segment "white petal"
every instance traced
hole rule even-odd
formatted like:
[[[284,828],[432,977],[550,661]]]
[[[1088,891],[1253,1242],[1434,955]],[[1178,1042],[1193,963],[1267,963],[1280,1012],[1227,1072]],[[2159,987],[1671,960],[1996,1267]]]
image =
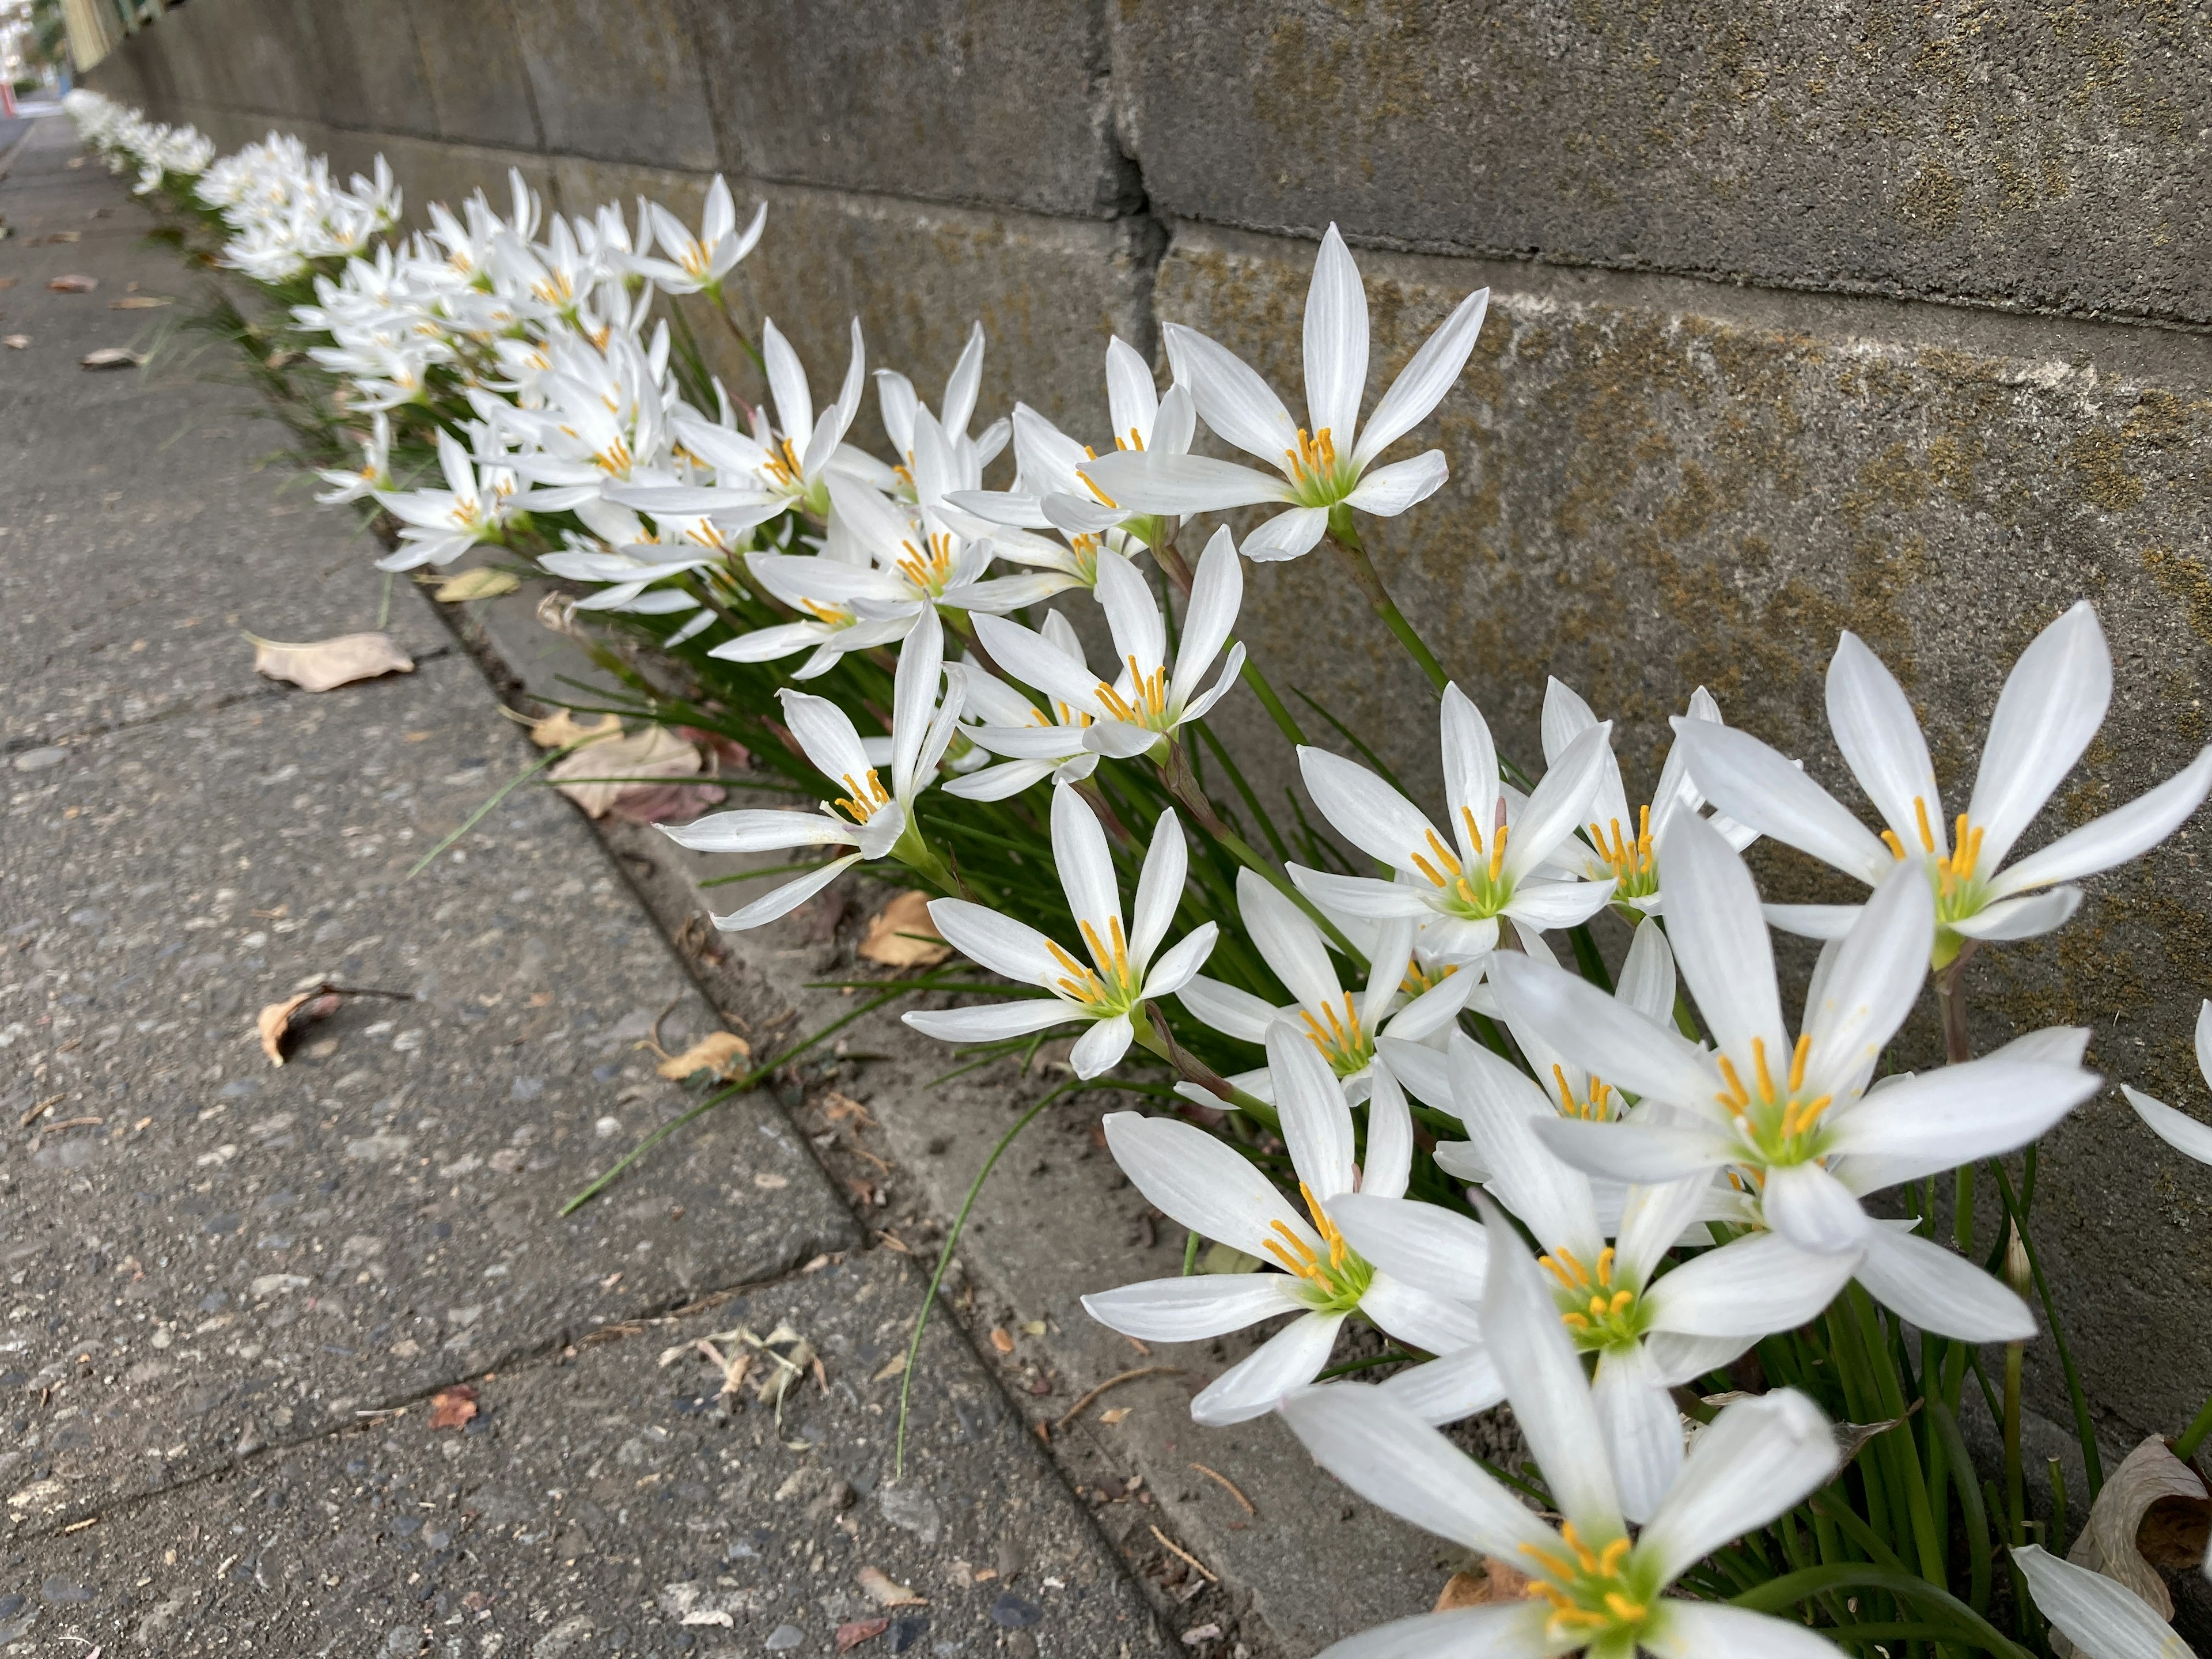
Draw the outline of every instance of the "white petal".
[[[1281,477],[1229,461],[1148,450],[1120,452],[1083,462],[1078,473],[1119,509],[1185,516],[1287,499],[1288,487]]]
[[[1895,862],[1887,846],[1828,793],[1784,757],[1748,734],[1714,722],[1678,717],[1671,722],[1676,735],[1675,752],[1682,755],[1695,788],[1724,813],[1743,825],[1803,851],[1872,886]]]
[[[1412,1117],[1401,1085],[1385,1066],[1370,1066],[1367,1073],[1366,1137],[1359,1177],[1359,1192],[1380,1198],[1402,1197],[1409,1183],[1414,1144]]]
[[[1766,904],[1762,907],[1765,918],[1771,928],[1796,936],[1825,941],[1842,939],[1856,922],[1863,907],[1856,905]]]
[[[1838,1650],[1820,1634],[1801,1624],[1721,1604],[1669,1599],[1662,1603],[1661,1618],[1652,1620],[1639,1635],[1640,1647],[1665,1659],[1835,1659]]]
[[[1550,1291],[1532,1258],[1516,1243],[1513,1230],[1486,1198],[1476,1197],[1493,1242],[1481,1316],[1487,1341],[1495,1357],[1519,1426],[1548,1484],[1554,1500],[1592,1548],[1601,1549],[1625,1534],[1617,1490],[1587,1382]]]
[[[1499,791],[1499,770],[1493,736],[1478,707],[1454,684],[1448,684],[1442,693],[1439,712],[1440,740],[1449,830],[1462,861],[1485,860],[1495,828]]]
[[[1350,1112],[1329,1065],[1309,1039],[1289,1022],[1279,1020],[1268,1029],[1266,1045],[1283,1135],[1298,1179],[1324,1205],[1354,1188],[1354,1139]]]
[[[1644,1294],[1656,1329],[1697,1336],[1755,1338],[1795,1328],[1820,1314],[1851,1278],[1856,1262],[1852,1255],[1819,1255],[1802,1250],[1777,1233],[1753,1233],[1717,1249],[1706,1251],[1659,1278]]]
[[[787,439],[798,441],[812,431],[815,423],[810,392],[803,367],[787,341],[770,319],[764,319],[762,334],[762,349],[772,397],[775,404],[778,428]]]
[[[1474,972],[1463,969],[1449,975],[1391,1015],[1386,1028],[1389,1034],[1408,1042],[1418,1042],[1451,1025],[1468,1004],[1469,994],[1478,982]],[[1450,1110],[1449,1104],[1440,1109]]]
[[[1135,896],[1128,946],[1131,961],[1139,971],[1148,963],[1171,922],[1182,894],[1187,871],[1187,848],[1178,817],[1172,811],[1164,811],[1156,823]]]
[[[1278,467],[1297,446],[1297,428],[1279,398],[1259,375],[1235,355],[1209,337],[1181,325],[1170,324],[1163,330],[1179,382],[1188,386],[1200,418],[1223,440]]]
[[[2194,1659],[2189,1646],[2154,1609],[2126,1587],[2100,1573],[2051,1555],[2036,1545],[2013,1549],[2011,1557],[2026,1577],[2036,1607],[2089,1659]]]
[[[1118,884],[1105,835],[1091,805],[1073,787],[1062,784],[1054,787],[1051,819],[1052,842],[1060,878],[1075,919],[1110,951],[1110,939],[1121,924]],[[1111,969],[1111,961],[1100,963],[1101,969]]]
[[[1281,1242],[1273,1224],[1279,1222],[1296,1237],[1317,1251],[1326,1247],[1256,1168],[1214,1137],[1193,1126],[1166,1118],[1145,1118],[1131,1111],[1107,1114],[1103,1121],[1109,1146],[1121,1170],[1149,1202],[1182,1226],[1254,1256],[1268,1257],[1267,1241]]]
[[[1486,288],[1468,295],[1414,355],[1376,407],[1352,454],[1354,468],[1364,469],[1370,460],[1425,418],[1455,384],[1472,349],[1486,313],[1489,292]]]
[[[1433,1353],[1458,1352],[1481,1341],[1482,1333],[1476,1311],[1463,1303],[1418,1290],[1385,1272],[1378,1272],[1360,1300],[1359,1311],[1387,1334],[1413,1347]]]
[[[1755,886],[1741,855],[1700,817],[1678,814],[1669,824],[1659,848],[1660,870],[1668,895],[1669,938],[1679,967],[1720,1050],[1732,1059],[1741,1075],[1750,1076],[1754,1042],[1761,1043],[1771,1066],[1781,1066],[1792,1050],[1783,1027],[1771,945]],[[1724,732],[1728,729],[1700,725],[1700,730]]]
[[[1237,1364],[1224,1372],[1191,1401],[1193,1420],[1206,1426],[1223,1426],[1251,1419],[1272,1411],[1286,1395],[1310,1384],[1327,1364],[1345,1314],[1307,1313],[1292,1322]]]
[[[1481,1224],[1435,1204],[1361,1194],[1345,1194],[1330,1204],[1329,1214],[1353,1249],[1373,1265],[1416,1289],[1474,1306],[1480,1302],[1487,1269],[1490,1243]]]
[[[1449,1065],[1443,1052],[1386,1034],[1378,1040],[1378,1054],[1395,1078],[1419,1100],[1435,1109],[1456,1115],[1457,1109]]]
[[[985,338],[980,321],[974,325],[969,338],[948,380],[940,406],[939,418],[946,433],[964,434],[971,420],[979,390],[985,353]]]
[[[1345,500],[1346,504],[1360,512],[1378,517],[1397,516],[1432,495],[1446,482],[1449,470],[1443,450],[1430,450],[1413,458],[1368,471]]]
[[[1150,366],[1136,349],[1115,336],[1109,340],[1105,368],[1109,412],[1116,443],[1150,434],[1160,403]]]
[[[1502,913],[1527,929],[1546,931],[1574,927],[1601,910],[1611,899],[1615,884],[1608,879],[1601,881],[1556,880],[1528,880],[1521,884]]]
[[[1735,1150],[1729,1139],[1719,1132],[1641,1122],[1601,1122],[1556,1117],[1534,1122],[1536,1138],[1559,1159],[1591,1175],[1636,1184],[1669,1182],[1708,1172],[1730,1161]]]
[[[1809,994],[1802,1029],[1810,1038],[1802,1091],[1808,1097],[1850,1089],[1867,1074],[1917,1000],[1936,933],[1933,891],[1919,860],[1901,863],[1881,884],[1826,963],[1814,1000]]]
[[[1263,1042],[1268,1029],[1280,1016],[1281,1011],[1255,994],[1204,976],[1194,976],[1176,994],[1184,1007],[1205,1025],[1228,1036],[1255,1043]]]
[[[713,924],[721,931],[744,931],[779,919],[825,888],[846,869],[860,860],[862,854],[855,853],[830,862],[817,871],[805,874],[727,915],[710,915]]]
[[[1404,796],[1364,768],[1318,748],[1303,747],[1297,750],[1301,775],[1316,805],[1337,831],[1377,860],[1408,873],[1418,873],[1411,860],[1416,852],[1432,858],[1433,826]]]
[[[1573,738],[1556,765],[1547,770],[1513,825],[1504,863],[1504,871],[1517,881],[1551,857],[1587,818],[1589,804],[1610,756],[1611,723],[1604,721]]]
[[[1115,643],[1119,667],[1128,668],[1133,663],[1136,672],[1148,674],[1165,663],[1166,630],[1152,592],[1130,560],[1109,550],[1097,554],[1097,580],[1094,592],[1105,613]]]
[[[2161,841],[2196,811],[2212,786],[2212,747],[2206,748],[2183,772],[2120,808],[2084,825],[2001,872],[1991,884],[1992,892],[2002,896],[2092,874],[2130,860]]]
[[[1490,963],[1490,976],[1514,1028],[1526,1026],[1539,1033],[1544,1042],[1601,1077],[1638,1095],[1653,1097],[1685,1105],[1705,1106],[1718,1091],[1721,1081],[1708,1062],[1662,1027],[1573,974],[1503,951]]]
[[[1840,1181],[1816,1162],[1769,1168],[1763,1195],[1763,1210],[1770,1226],[1799,1248],[1818,1253],[1850,1254],[1858,1250],[1870,1232],[1878,1231],[1865,1215],[1856,1196]]]
[[[1648,915],[1637,926],[1616,986],[1615,997],[1622,1004],[1662,1028],[1673,1024],[1677,981],[1675,964],[1662,927]]]
[[[690,849],[708,852],[755,852],[823,845],[854,845],[857,838],[855,829],[817,811],[746,809],[708,815],[685,825],[659,826],[672,841]]]
[[[1359,1497],[1426,1531],[1483,1554],[1519,1559],[1522,1545],[1556,1548],[1557,1536],[1521,1501],[1390,1392],[1364,1385],[1337,1383],[1302,1392],[1282,1401],[1284,1421],[1316,1462]]]
[[[1081,1297],[1085,1312],[1112,1330],[1146,1340],[1186,1341],[1212,1338],[1287,1312],[1304,1312],[1304,1305],[1291,1293],[1292,1278],[1282,1273],[1255,1273],[1235,1274],[1200,1274],[1145,1281]]]
[[[1177,994],[1206,961],[1218,939],[1218,925],[1210,921],[1200,926],[1163,954],[1152,966],[1141,990],[1146,999]]]
[[[1928,749],[1908,698],[1888,669],[1856,635],[1846,630],[1841,636],[1826,678],[1826,704],[1832,731],[1854,775],[1903,848],[1942,854],[1948,851],[1947,825]]]
[[[1812,1400],[1792,1389],[1783,1389],[1725,1407],[1694,1442],[1679,1475],[1639,1540],[1638,1554],[1652,1556],[1663,1578],[1670,1582],[1715,1550],[1785,1512],[1830,1479],[1838,1458],[1830,1422]]]
[[[2142,1121],[2166,1143],[2199,1163],[2212,1164],[2212,1127],[2124,1084],[2121,1091]]]
[[[1126,1013],[1096,1021],[1078,1041],[1070,1052],[1069,1064],[1079,1078],[1090,1079],[1102,1075],[1119,1062],[1133,1042],[1133,1024]]]
[[[1486,1346],[1476,1346],[1443,1355],[1402,1371],[1378,1385],[1380,1390],[1412,1411],[1427,1424],[1440,1425],[1455,1422],[1493,1407],[1504,1399],[1504,1386]]]
[[[1949,923],[1953,930],[1965,936],[1990,943],[2039,936],[2057,929],[2072,917],[2084,898],[2081,889],[2073,886],[2060,886],[2019,897],[1996,900],[1974,915]]]
[[[1331,431],[1339,447],[1348,451],[1353,444],[1359,404],[1364,395],[1369,351],[1369,316],[1360,276],[1335,226],[1332,222],[1323,236],[1312,275],[1304,313],[1303,346],[1309,420],[1312,432]]]
[[[1534,1085],[1508,1062],[1461,1033],[1453,1033],[1449,1048],[1456,1112],[1466,1126],[1475,1157],[1491,1170],[1490,1188],[1536,1237],[1545,1249],[1569,1249],[1585,1260],[1593,1260],[1603,1243],[1588,1177],[1549,1151],[1537,1133],[1557,1121],[1554,1109]]]
[[[977,615],[972,622],[982,647],[1008,676],[1084,713],[1097,715],[1105,712],[1097,698],[1101,682],[1079,659],[1026,629],[996,616]]]
[[[1243,582],[1242,565],[1228,529],[1222,527],[1210,538],[1198,562],[1171,677],[1173,686],[1186,695],[1202,678],[1233,629],[1242,603]]]
[[[1255,562],[1282,562],[1303,556],[1317,544],[1327,530],[1328,513],[1323,507],[1294,507],[1271,517],[1250,533],[1243,546],[1243,556]]]
[[[1057,998],[1027,999],[945,1010],[915,1010],[902,1015],[903,1023],[931,1037],[952,1043],[986,1043],[1021,1036],[1085,1017],[1080,1009]]]
[[[1881,1158],[1889,1182],[1943,1170],[2015,1149],[2039,1138],[2100,1087],[2098,1075],[2076,1067],[1990,1057],[1898,1080],[1861,1098],[1838,1116],[1832,1129],[1832,1143],[1840,1153]]]
[[[1426,919],[1432,912],[1418,889],[1374,878],[1341,876],[1291,865],[1286,868],[1295,884],[1328,913],[1356,921],[1385,921],[1395,919]]]
[[[2082,599],[2044,629],[2014,664],[2001,695],[1984,744],[1969,813],[1970,825],[1982,832],[1981,862],[1984,869],[1998,869],[2021,834],[2080,758],[2104,720],[2112,694],[2112,658],[2094,607]]]
[[[1028,984],[1050,988],[1066,975],[1065,968],[1054,955],[1048,937],[1029,925],[969,901],[940,898],[929,902],[928,912],[939,935],[970,959],[996,974]]]
[[[1713,1182],[1699,1177],[1675,1182],[1632,1184],[1620,1195],[1614,1220],[1606,1229],[1616,1240],[1616,1278],[1631,1285],[1644,1285],[1659,1269],[1667,1253],[1680,1243],[1708,1207]],[[1611,1206],[1601,1200],[1601,1212]]]
[[[1683,1463],[1683,1437],[1680,1413],[1642,1343],[1605,1350],[1600,1356],[1590,1392],[1616,1475],[1624,1518],[1640,1524],[1651,1517]]]
[[[1251,942],[1271,969],[1304,1007],[1319,1018],[1327,1010],[1341,1015],[1345,995],[1319,929],[1304,910],[1256,873],[1248,869],[1240,871],[1237,883],[1241,917]]]
[[[1869,1227],[1856,1279],[1874,1297],[1921,1329],[1974,1343],[2029,1340],[2036,1334],[2035,1319],[2025,1303],[1999,1280],[1936,1243],[1887,1226]]]

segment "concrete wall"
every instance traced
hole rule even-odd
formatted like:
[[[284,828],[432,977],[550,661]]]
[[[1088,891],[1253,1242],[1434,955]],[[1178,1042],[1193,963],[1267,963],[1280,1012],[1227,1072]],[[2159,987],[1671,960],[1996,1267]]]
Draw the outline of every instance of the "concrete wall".
[[[2212,7],[2203,0],[1804,3],[1504,0],[192,0],[100,67],[100,88],[235,143],[282,124],[354,165],[383,149],[418,202],[520,168],[570,211],[644,189],[690,209],[713,169],[772,204],[769,238],[746,271],[750,295],[833,373],[856,309],[876,361],[938,384],[973,317],[991,332],[985,411],[1020,395],[1088,431],[1103,425],[1099,357],[1109,329],[1152,350],[1159,317],[1201,326],[1295,389],[1297,321],[1315,236],[1333,218],[1360,249],[1376,307],[1376,381],[1382,383],[1460,295],[1488,283],[1495,301],[1471,371],[1430,427],[1455,468],[1444,495],[1373,538],[1385,576],[1516,752],[1533,755],[1542,676],[1556,672],[1650,741],[1701,679],[1728,709],[1852,798],[1821,719],[1820,677],[1839,627],[1856,628],[1898,668],[1933,726],[1939,768],[1962,798],[2005,663],[2076,596],[2099,602],[2119,663],[2106,733],[2048,818],[2053,834],[2166,776],[2212,735],[2202,697],[2212,636],[2206,459],[2212,451]],[[2039,1181],[2039,1229],[2116,1438],[2187,1418],[2212,1372],[2212,1176],[2165,1152],[2108,1094],[2057,1136]],[[2081,923],[2049,941],[1985,953],[1971,969],[1980,1042],[2062,1018],[2095,1025],[2093,1062],[2203,1112],[2187,1031],[2212,975],[2200,827],[2100,889]],[[1304,686],[1420,779],[1436,775],[1426,696],[1320,554],[1254,574],[1248,634],[1277,681]],[[1779,891],[1821,890],[1805,860],[1765,858]],[[1258,711],[1234,699],[1223,715],[1267,752]],[[1631,777],[1648,787],[1657,754],[1630,745]]]

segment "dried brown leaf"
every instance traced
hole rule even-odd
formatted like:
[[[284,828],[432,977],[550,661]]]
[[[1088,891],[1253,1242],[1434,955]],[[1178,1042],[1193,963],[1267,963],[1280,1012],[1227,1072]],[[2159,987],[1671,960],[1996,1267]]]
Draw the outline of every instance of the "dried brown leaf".
[[[1459,1608],[1510,1602],[1527,1599],[1532,1593],[1530,1578],[1512,1565],[1497,1559],[1486,1559],[1483,1573],[1464,1571],[1454,1574],[1443,1587],[1431,1611],[1441,1612]]]
[[[412,672],[415,664],[383,633],[362,633],[312,643],[284,644],[247,636],[255,647],[254,669],[270,678],[291,682],[311,692],[319,692],[392,672]]]
[[[49,279],[46,286],[49,290],[60,293],[87,293],[95,290],[99,284],[97,278],[88,275],[68,274]]]
[[[737,1063],[749,1058],[751,1048],[744,1038],[726,1030],[717,1030],[710,1033],[678,1055],[665,1059],[656,1069],[660,1077],[681,1081],[702,1070],[712,1072],[716,1077],[726,1079],[737,1076],[743,1068]]]
[[[653,725],[629,735],[597,742],[559,762],[548,775],[556,786],[593,818],[603,817],[623,795],[655,787],[651,780],[683,778],[696,775],[702,766],[699,753],[662,726]],[[592,781],[588,780],[623,780],[619,781]]]
[[[618,736],[623,729],[618,716],[608,713],[589,726],[577,721],[570,709],[563,708],[531,724],[529,734],[533,744],[541,748],[560,749]]]
[[[343,994],[325,982],[261,1009],[256,1019],[262,1048],[274,1066],[285,1064],[284,1045],[294,1031],[337,1011]]]
[[[479,1410],[476,1391],[471,1384],[460,1383],[449,1386],[433,1395],[428,1426],[432,1430],[463,1428],[478,1415]]]
[[[878,1616],[871,1619],[847,1622],[839,1626],[836,1632],[836,1652],[842,1654],[884,1633],[890,1624],[888,1616]]]
[[[121,347],[106,347],[94,349],[80,359],[82,368],[96,370],[142,366],[148,360],[146,355]]]
[[[2098,1494],[2081,1533],[2069,1554],[2069,1560],[2111,1577],[2134,1592],[2167,1620],[2172,1617],[2174,1604],[2156,1564],[2192,1565],[2203,1559],[2211,1506],[2205,1486],[2194,1470],[2177,1458],[2161,1437],[2148,1437],[2113,1472]],[[2193,1554],[2181,1552],[2180,1545],[2193,1537]]]
[[[949,958],[952,948],[939,939],[929,915],[927,897],[916,890],[899,893],[871,922],[858,952],[866,960],[896,968],[933,966]]]
[[[18,333],[0,337],[0,345],[3,345],[11,349],[21,350],[27,349],[32,342],[30,337]]]
[[[861,1589],[881,1607],[927,1606],[927,1600],[909,1587],[897,1583],[878,1568],[867,1565],[858,1571],[857,1580]]]
[[[1015,1339],[1002,1327],[994,1327],[989,1334],[989,1339],[994,1349],[1002,1355],[1011,1355],[1015,1350]]]
[[[172,298],[142,295],[129,295],[109,302],[109,308],[118,310],[132,310],[163,307],[175,303]]]
[[[441,583],[434,590],[434,598],[441,603],[454,603],[498,597],[520,588],[520,580],[514,572],[491,566],[480,566],[465,570]]]

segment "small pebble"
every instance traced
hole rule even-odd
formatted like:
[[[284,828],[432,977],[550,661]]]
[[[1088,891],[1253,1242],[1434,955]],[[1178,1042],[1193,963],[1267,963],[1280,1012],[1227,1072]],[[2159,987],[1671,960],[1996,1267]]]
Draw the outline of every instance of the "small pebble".
[[[1000,1626],[1011,1629],[1024,1629],[1040,1623],[1043,1616],[1042,1607],[1008,1590],[1001,1593],[993,1603],[991,1615],[993,1621]]]
[[[798,1626],[787,1624],[779,1626],[768,1637],[765,1645],[769,1651],[785,1651],[797,1648],[805,1641],[804,1633]]]

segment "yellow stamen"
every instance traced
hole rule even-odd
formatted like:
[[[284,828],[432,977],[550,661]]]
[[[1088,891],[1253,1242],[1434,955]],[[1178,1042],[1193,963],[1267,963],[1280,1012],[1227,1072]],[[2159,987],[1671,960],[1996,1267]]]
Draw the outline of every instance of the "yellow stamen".
[[[1436,856],[1440,866],[1455,877],[1462,872],[1462,863],[1443,842],[1434,829],[1430,827],[1425,832],[1427,844]]]
[[[1087,474],[1079,471],[1077,476],[1098,501],[1110,509],[1120,511],[1119,503],[1106,495]]]
[[[1478,855],[1485,851],[1484,836],[1475,820],[1470,806],[1462,805],[1461,811],[1463,823],[1468,836],[1468,844]]]
[[[1615,1258],[1615,1248],[1608,1244],[1601,1249],[1596,1261],[1595,1271],[1595,1281],[1601,1286],[1610,1285]]]
[[[1773,1104],[1778,1096],[1768,1067],[1763,1038],[1755,1036],[1752,1040],[1753,1059],[1758,1082],[1759,1097],[1764,1103]]]
[[[1508,826],[1503,823],[1497,826],[1492,841],[1487,876],[1493,885],[1499,880],[1508,839]]]
[[[1789,1078],[1789,1089],[1793,1096],[1802,1087],[1811,1043],[1810,1033],[1802,1033],[1795,1047]]]
[[[1730,1058],[1725,1053],[1716,1055],[1717,1065],[1728,1086],[1728,1091],[1718,1097],[1723,1103],[1729,1105],[1739,1113],[1749,1103],[1750,1097]]]
[[[1914,801],[1917,827],[1923,851],[1932,853],[1936,849],[1924,799],[1916,796]]]
[[[1599,1570],[1601,1573],[1609,1576],[1616,1573],[1632,1548],[1632,1541],[1625,1536],[1607,1545],[1600,1556]]]
[[[1888,846],[1895,859],[1901,860],[1907,855],[1901,842],[1893,830],[1885,829],[1880,832],[1881,840]]]

